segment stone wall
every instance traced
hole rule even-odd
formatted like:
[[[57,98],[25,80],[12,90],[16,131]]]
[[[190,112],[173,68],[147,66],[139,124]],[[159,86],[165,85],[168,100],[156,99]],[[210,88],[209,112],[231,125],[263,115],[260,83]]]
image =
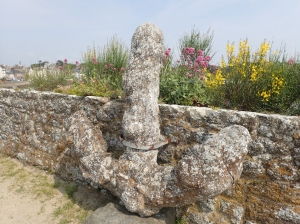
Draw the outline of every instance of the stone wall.
[[[213,110],[209,108],[190,107],[173,105],[159,105],[160,114],[161,134],[179,142],[178,144],[172,143],[159,150],[158,161],[160,165],[169,164],[174,165],[186,154],[193,145],[203,143],[209,137],[225,127],[236,124],[246,127],[250,132],[252,140],[249,146],[249,152],[245,161],[242,176],[233,189],[225,192],[216,198],[203,201],[177,209],[177,214],[188,223],[247,223],[300,223],[300,185],[299,181],[300,153],[300,119],[295,117],[226,110]],[[64,178],[85,182],[79,167],[79,160],[83,152],[79,152],[74,149],[70,136],[70,128],[75,112],[82,111],[86,117],[76,118],[79,122],[93,124],[84,130],[76,130],[83,133],[81,141],[85,143],[86,147],[95,149],[100,146],[92,144],[89,139],[96,138],[102,134],[108,146],[108,151],[114,158],[118,158],[123,152],[123,147],[118,138],[121,132],[124,109],[124,103],[120,100],[110,101],[106,98],[92,97],[78,97],[45,92],[27,91],[17,91],[5,89],[0,89],[0,153],[15,157],[25,163],[56,172]]]

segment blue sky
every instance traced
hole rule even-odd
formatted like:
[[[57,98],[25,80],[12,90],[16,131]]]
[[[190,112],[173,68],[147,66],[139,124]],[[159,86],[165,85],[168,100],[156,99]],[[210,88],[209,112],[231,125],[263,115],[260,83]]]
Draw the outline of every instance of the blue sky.
[[[82,61],[82,54],[86,51],[88,46],[104,46],[111,37],[116,34],[130,49],[130,41],[135,30],[141,23],[151,22],[157,25],[164,33],[165,45],[177,52],[178,39],[185,33],[190,33],[193,27],[204,33],[209,29],[214,32],[213,51],[217,52],[213,60],[215,64],[220,60],[221,56],[226,54],[226,43],[231,42],[238,42],[247,38],[252,49],[256,50],[264,39],[273,43],[272,49],[280,48],[281,44],[286,44],[286,49],[289,55],[293,56],[296,52],[300,52],[300,31],[299,27],[300,15],[300,0],[294,0],[175,0],[84,0],[0,0],[0,64],[14,65],[20,62],[27,66],[40,60],[52,63],[67,58],[69,62]]]

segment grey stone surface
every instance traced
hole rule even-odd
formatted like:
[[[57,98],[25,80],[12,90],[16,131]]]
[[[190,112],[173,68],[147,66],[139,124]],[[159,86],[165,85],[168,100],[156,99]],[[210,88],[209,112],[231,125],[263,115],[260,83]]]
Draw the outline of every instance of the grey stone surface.
[[[276,217],[278,217],[284,220],[285,221],[287,221],[292,224],[296,224],[300,223],[300,214],[295,212],[292,208],[282,208],[277,212],[275,212]]]
[[[130,150],[126,150],[122,156],[117,160],[105,155],[105,150],[99,149],[96,151],[88,151],[86,156],[82,156],[80,165],[83,177],[93,183],[97,183],[102,186],[108,189],[115,195],[119,197],[129,211],[136,212],[143,216],[149,216],[158,213],[161,208],[166,207],[174,207],[186,205],[197,201],[215,197],[233,186],[241,174],[242,170],[242,163],[247,152],[247,145],[250,140],[250,136],[246,128],[237,125],[222,129],[219,133],[214,135],[202,145],[195,145],[189,153],[175,167],[169,166],[159,166],[154,155],[158,150],[142,152],[138,152]],[[97,137],[100,140],[94,139],[94,145],[101,145],[100,136]],[[82,124],[78,123],[79,129]],[[78,139],[84,139],[79,136]],[[84,144],[78,144],[79,147]]]
[[[249,130],[252,140],[249,146],[249,152],[245,160],[243,168],[242,179],[236,190],[232,190],[230,195],[226,195],[231,201],[240,200],[247,200],[247,204],[240,205],[247,211],[247,205],[253,212],[244,214],[244,222],[248,220],[254,223],[269,222],[287,223],[294,217],[291,212],[279,212],[283,205],[279,201],[290,207],[299,209],[299,201],[295,195],[299,195],[300,189],[297,184],[299,175],[300,159],[300,133],[299,129],[300,121],[299,117],[276,115],[269,115],[257,113],[227,110],[213,110],[209,108],[201,108],[159,104],[161,127],[161,134],[171,138],[177,138],[180,142],[179,146],[171,145],[175,152],[170,170],[183,158],[189,155],[196,144],[201,144],[208,141],[211,137],[225,127],[236,124],[244,126]],[[46,169],[51,169],[61,176],[78,181],[84,181],[95,187],[99,186],[98,182],[92,182],[90,178],[84,178],[79,167],[82,162],[82,156],[88,153],[82,153],[74,143],[81,139],[90,142],[89,150],[93,144],[98,150],[97,141],[93,136],[101,137],[100,130],[107,145],[106,154],[111,153],[112,158],[117,159],[124,154],[122,145],[118,138],[119,132],[122,128],[122,119],[125,107],[123,101],[109,101],[105,98],[89,97],[80,97],[49,93],[43,93],[35,91],[17,91],[5,89],[0,89],[0,152],[15,157],[26,163]],[[188,217],[195,217],[186,220],[195,220],[205,219],[212,223],[218,223],[208,216],[204,216],[199,210],[190,210],[181,212]],[[70,141],[72,130],[79,124],[85,124],[78,133],[82,133],[81,137],[77,135],[76,139]],[[270,199],[265,202],[263,200],[270,187],[275,199]],[[253,192],[257,193],[259,188],[265,194],[252,196]],[[221,213],[228,217],[232,209]],[[168,163],[171,159],[166,152],[165,159]],[[241,199],[242,195],[235,191],[240,189],[245,198]],[[83,117],[76,115],[79,110]],[[152,177],[146,178],[146,181],[150,181]],[[269,184],[264,188],[267,179]],[[269,209],[270,203],[275,206]],[[250,186],[247,181],[254,182]],[[258,206],[257,212],[252,210]],[[64,109],[59,110],[60,104]],[[120,182],[124,181],[120,175]],[[275,217],[274,212],[279,213]],[[84,130],[89,130],[86,134]]]
[[[158,27],[151,23],[146,23],[139,26],[136,30],[132,38],[131,45],[131,51],[129,61],[123,79],[123,88],[125,93],[126,107],[122,122],[122,127],[124,139],[131,142],[143,145],[151,145],[158,142],[160,139],[160,132],[158,100],[159,92],[159,77],[162,66],[162,61],[164,54],[163,36],[162,32]]]
[[[175,224],[175,208],[168,208],[164,209],[158,214],[152,217],[148,217],[144,218],[141,217],[137,214],[127,211],[125,207],[115,203],[109,203],[105,206],[99,208],[95,211],[88,217],[86,219],[82,224],[125,224],[123,223],[132,224]]]

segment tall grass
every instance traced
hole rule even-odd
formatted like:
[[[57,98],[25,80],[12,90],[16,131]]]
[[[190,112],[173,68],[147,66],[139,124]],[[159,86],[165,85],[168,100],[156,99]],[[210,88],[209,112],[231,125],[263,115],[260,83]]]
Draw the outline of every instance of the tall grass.
[[[68,93],[84,96],[90,95],[101,96],[115,97],[119,96],[123,96],[122,83],[122,77],[125,71],[129,56],[129,51],[127,46],[115,35],[108,41],[104,47],[97,50],[95,46],[91,47],[88,47],[87,51],[83,54],[83,63],[81,65],[85,78],[80,82],[75,82],[67,92]]]
[[[206,33],[201,33],[200,30],[194,27],[191,31],[189,35],[189,33],[185,33],[182,37],[180,37],[178,42],[179,44],[179,50],[181,55],[186,47],[191,47],[195,49],[195,52],[198,52],[198,50],[202,50],[204,55],[205,56],[209,55],[211,59],[216,54],[214,53],[212,48],[213,44],[213,39],[214,35],[213,32],[210,32],[210,28]]]
[[[69,80],[73,78],[72,72],[63,71],[57,68],[52,68],[54,69],[34,69],[31,73],[27,74],[27,79],[29,80],[31,87],[32,87],[37,90],[44,91],[51,91],[59,86],[64,86],[69,84]]]

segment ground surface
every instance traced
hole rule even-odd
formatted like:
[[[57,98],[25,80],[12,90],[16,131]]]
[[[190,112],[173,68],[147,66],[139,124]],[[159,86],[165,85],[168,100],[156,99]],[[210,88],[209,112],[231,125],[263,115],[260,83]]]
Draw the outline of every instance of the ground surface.
[[[52,224],[81,223],[93,211],[100,207],[105,206],[109,201],[113,201],[116,199],[105,191],[96,190],[77,183],[65,181],[53,175],[34,167],[25,166],[17,160],[0,154],[0,224],[14,224],[18,223],[27,224]]]
[[[28,88],[30,83],[26,81],[17,82],[11,81],[0,81],[0,88],[18,89],[21,89]]]

